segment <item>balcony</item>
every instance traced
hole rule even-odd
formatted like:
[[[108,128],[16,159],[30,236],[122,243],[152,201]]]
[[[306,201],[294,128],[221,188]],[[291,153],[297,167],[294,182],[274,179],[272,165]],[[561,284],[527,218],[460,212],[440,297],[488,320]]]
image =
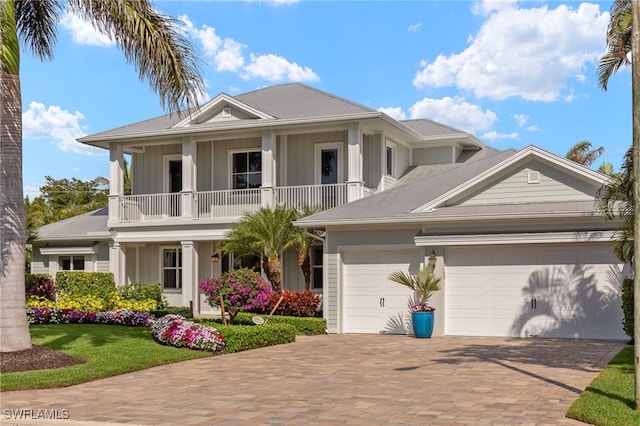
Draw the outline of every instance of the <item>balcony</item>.
[[[146,224],[166,224],[178,222],[193,221],[230,222],[238,220],[243,214],[257,211],[260,207],[277,204],[299,209],[307,207],[320,210],[325,210],[345,204],[347,200],[346,184],[295,186],[275,188],[265,192],[265,188],[257,189],[211,191],[190,193],[169,193],[120,196],[110,198],[110,212],[109,225],[113,226],[129,224],[133,225]]]

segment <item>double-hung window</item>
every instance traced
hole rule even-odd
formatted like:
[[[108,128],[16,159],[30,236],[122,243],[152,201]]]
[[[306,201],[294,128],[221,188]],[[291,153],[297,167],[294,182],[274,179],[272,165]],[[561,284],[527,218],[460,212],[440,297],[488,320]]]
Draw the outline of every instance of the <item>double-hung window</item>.
[[[170,248],[162,248],[162,280],[163,288],[170,290],[179,290],[182,286],[182,248],[172,247]]]
[[[58,262],[59,264],[59,270],[68,271],[85,271],[85,256],[59,256]]]
[[[232,174],[231,176],[233,189],[243,189],[260,188],[262,184],[262,151],[248,151],[246,152],[232,152]]]

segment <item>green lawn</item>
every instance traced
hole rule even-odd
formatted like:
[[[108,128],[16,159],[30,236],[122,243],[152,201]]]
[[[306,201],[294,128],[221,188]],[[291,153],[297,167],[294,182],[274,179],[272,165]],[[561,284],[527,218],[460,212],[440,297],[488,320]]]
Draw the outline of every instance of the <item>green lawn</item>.
[[[567,417],[579,420],[583,422],[601,426],[640,425],[640,411],[633,410],[634,402],[634,365],[633,361],[634,347],[627,347],[617,354],[599,376],[595,379],[572,405],[567,412]]]
[[[191,350],[161,345],[153,341],[149,328],[90,324],[68,324],[64,325],[39,325],[30,327],[33,343],[61,351],[73,356],[87,360],[86,363],[69,367],[54,369],[0,374],[0,390],[11,390],[47,388],[67,386],[169,363],[210,356],[209,352]]]

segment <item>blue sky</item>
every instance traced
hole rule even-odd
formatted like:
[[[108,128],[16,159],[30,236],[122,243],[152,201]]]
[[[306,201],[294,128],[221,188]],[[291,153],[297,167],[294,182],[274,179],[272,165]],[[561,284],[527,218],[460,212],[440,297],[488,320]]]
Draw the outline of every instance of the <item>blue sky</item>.
[[[203,101],[222,92],[234,95],[270,85],[298,81],[383,112],[397,119],[426,117],[472,133],[487,145],[502,149],[535,145],[561,156],[576,142],[588,139],[594,147],[605,146],[605,153],[593,164],[596,169],[604,160],[619,168],[623,154],[631,144],[631,69],[624,69],[610,79],[607,93],[598,87],[596,67],[605,47],[611,2],[421,1],[224,1],[180,1],[156,1],[158,9],[180,20],[200,59],[207,89]],[[24,168],[25,195],[35,196],[48,175],[56,179],[76,177],[85,180],[108,175],[108,153],[74,142],[79,137],[164,114],[158,98],[113,44],[70,15],[60,24],[54,61],[42,62],[23,51],[21,66],[23,106]]]

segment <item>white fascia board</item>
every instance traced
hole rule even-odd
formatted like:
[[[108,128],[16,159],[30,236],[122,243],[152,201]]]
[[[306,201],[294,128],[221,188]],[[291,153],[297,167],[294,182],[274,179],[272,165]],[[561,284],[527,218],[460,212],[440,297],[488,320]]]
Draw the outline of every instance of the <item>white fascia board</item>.
[[[95,255],[96,251],[94,247],[43,247],[39,249],[41,254],[44,255]]]
[[[532,233],[494,234],[443,235],[424,236],[416,236],[414,239],[416,246],[432,246],[437,245],[456,246],[479,245],[533,244],[555,243],[600,242],[610,242],[615,232],[616,231],[586,231],[584,232],[566,232]]]
[[[489,169],[469,179],[458,186],[412,211],[412,213],[427,212],[444,203],[450,199],[475,187],[478,187],[485,183],[488,178],[529,157],[534,157],[560,166],[571,173],[576,174],[590,180],[593,180],[600,184],[604,184],[608,178],[600,173],[594,171],[572,161],[564,159],[534,146],[529,145],[503,161]]]
[[[179,241],[187,240],[194,241],[216,241],[225,239],[227,234],[231,230],[225,229],[207,230],[202,229],[198,230],[169,230],[141,231],[127,232],[119,231],[113,241],[120,243],[137,243],[156,242]]]

